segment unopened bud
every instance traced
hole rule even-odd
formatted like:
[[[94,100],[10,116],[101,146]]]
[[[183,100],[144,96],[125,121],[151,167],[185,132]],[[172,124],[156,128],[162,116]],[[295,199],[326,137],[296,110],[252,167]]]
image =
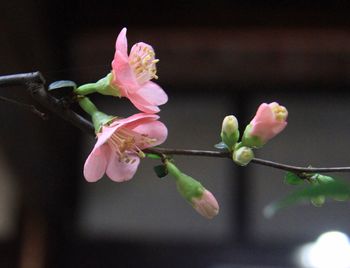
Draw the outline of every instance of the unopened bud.
[[[280,105],[276,102],[274,102],[269,104],[265,103],[261,104],[258,109],[255,116],[250,123],[246,128],[243,135],[242,140],[243,145],[253,148],[259,148],[263,146],[267,142],[278,134],[285,128],[287,124],[286,120],[287,120],[288,113],[287,109],[283,106]]]
[[[245,166],[246,165],[254,158],[254,154],[252,149],[248,147],[244,146],[243,146],[234,151],[232,158],[235,163],[241,166]]]
[[[229,115],[224,118],[222,125],[221,138],[222,140],[226,145],[230,151],[233,151],[234,147],[237,142],[239,138],[238,122],[236,117],[232,115]]]
[[[205,217],[209,219],[211,219],[216,216],[219,212],[219,205],[217,201],[211,192],[205,189],[201,197],[199,198],[192,198],[191,202],[194,209],[200,214]]]
[[[310,199],[311,203],[316,207],[320,207],[324,204],[326,199],[325,196],[321,195],[320,196],[314,197]]]
[[[219,210],[219,206],[214,196],[206,189],[204,187],[200,182],[189,176],[183,173],[171,162],[167,161],[165,164],[169,173],[175,177],[176,181],[176,185],[179,192],[192,206],[198,213],[207,218],[211,219],[218,214]]]

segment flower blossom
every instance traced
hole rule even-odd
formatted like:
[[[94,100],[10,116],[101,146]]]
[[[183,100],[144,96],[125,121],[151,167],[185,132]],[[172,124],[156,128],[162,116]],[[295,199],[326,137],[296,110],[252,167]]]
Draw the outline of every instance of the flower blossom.
[[[260,105],[255,116],[247,127],[243,135],[243,141],[244,145],[249,146],[254,148],[258,148],[265,144],[268,141],[281,132],[285,128],[287,124],[286,120],[288,115],[288,111],[285,107],[280,105],[276,102],[268,104],[264,103]]]
[[[159,116],[152,114],[139,113],[124,119],[117,119],[108,124],[102,126],[101,130],[97,135],[98,139],[92,151],[85,162],[84,169],[84,175],[87,181],[94,182],[98,180],[106,173],[108,177],[114,181],[120,182],[128,180],[132,178],[136,171],[140,161],[140,157],[144,157],[143,149],[158,145],[164,142],[167,136],[167,129],[165,125],[157,120]]]
[[[126,97],[141,111],[148,113],[156,113],[161,110],[157,107],[167,102],[168,98],[166,94],[160,86],[149,80],[159,78],[156,74],[156,64],[159,60],[155,58],[155,54],[153,48],[148,44],[141,42],[137,43],[132,47],[129,56],[128,53],[128,47],[126,35],[126,28],[123,28],[116,41],[116,49],[114,59],[112,62],[112,73],[113,77],[111,81],[112,85],[119,89],[120,97]]]
[[[216,199],[211,192],[205,189],[203,192],[203,194],[199,197],[192,198],[191,202],[194,209],[200,214],[205,217],[209,219],[211,219],[216,216],[219,212],[219,205]]]

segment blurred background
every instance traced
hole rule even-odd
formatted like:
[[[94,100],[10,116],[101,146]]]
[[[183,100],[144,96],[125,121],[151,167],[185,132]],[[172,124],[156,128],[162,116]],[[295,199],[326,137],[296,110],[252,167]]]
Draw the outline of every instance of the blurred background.
[[[218,142],[222,119],[226,114],[235,114],[239,119],[242,128],[250,121],[260,103],[277,101],[289,109],[289,124],[286,130],[257,153],[258,157],[295,165],[334,166],[349,166],[350,158],[348,154],[350,123],[347,117],[350,112],[350,26],[348,1],[262,1],[181,1],[165,2],[52,0],[54,1],[1,1],[0,30],[0,75],[40,70],[48,83],[58,80],[73,80],[79,84],[97,81],[110,71],[116,37],[123,27],[128,27],[129,46],[140,41],[152,44],[160,61],[158,67],[159,83],[169,95],[169,102],[163,106],[160,115],[169,130],[169,136],[164,146],[178,148],[209,149]],[[328,202],[320,209],[308,204],[287,208],[268,220],[262,213],[265,206],[282,197],[294,188],[283,183],[283,172],[255,165],[238,169],[230,160],[186,157],[176,157],[177,164],[186,173],[200,180],[217,198],[221,206],[220,215],[211,221],[201,218],[179,195],[171,179],[158,179],[152,171],[154,160],[144,160],[135,178],[127,183],[114,183],[106,178],[92,184],[86,182],[82,174],[83,164],[94,143],[93,139],[54,115],[47,122],[9,103],[0,103],[0,267],[40,268],[46,267],[189,267],[227,268],[240,267],[350,267],[348,238],[350,228],[349,203]],[[110,113],[127,116],[136,111],[127,100],[116,101],[98,96],[91,96],[98,105]],[[1,88],[1,95],[27,103],[34,103],[23,87]],[[312,256],[300,252],[300,246],[315,241],[321,234],[338,230],[318,239]],[[331,255],[331,248],[339,252],[335,260],[323,259]],[[344,179],[350,175],[340,174]]]

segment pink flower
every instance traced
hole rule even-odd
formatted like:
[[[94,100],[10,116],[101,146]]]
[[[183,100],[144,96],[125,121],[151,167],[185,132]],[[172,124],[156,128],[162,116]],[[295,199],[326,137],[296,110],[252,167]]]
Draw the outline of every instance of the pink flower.
[[[260,138],[264,144],[265,143],[272,138],[281,132],[285,128],[287,124],[286,120],[288,115],[288,111],[285,107],[280,105],[276,102],[268,104],[264,103],[260,105],[255,116],[251,122],[252,127],[250,133],[251,136],[256,136]]]
[[[101,132],[97,134],[98,139],[92,151],[85,162],[84,169],[84,175],[87,181],[94,182],[98,180],[106,173],[108,177],[114,181],[120,182],[128,180],[132,178],[136,171],[140,161],[140,157],[144,156],[142,149],[158,145],[164,142],[167,136],[167,129],[165,125],[157,120],[159,116],[152,114],[139,113],[124,119],[117,119],[111,123],[102,127]]]
[[[209,219],[211,219],[216,216],[219,212],[219,205],[217,201],[211,192],[205,189],[201,197],[197,198],[192,198],[192,205],[195,210],[200,214],[205,217]]]
[[[131,48],[130,55],[127,54],[128,47],[126,35],[126,28],[123,28],[118,37],[116,43],[116,49],[114,59],[112,62],[112,73],[113,75],[112,84],[119,88],[121,97],[126,97],[140,110],[147,113],[156,113],[161,110],[157,107],[167,102],[168,98],[166,94],[160,86],[150,80],[154,78],[157,79],[156,70],[156,64],[159,60],[155,58],[155,54],[153,48],[149,45],[143,42],[137,43]]]

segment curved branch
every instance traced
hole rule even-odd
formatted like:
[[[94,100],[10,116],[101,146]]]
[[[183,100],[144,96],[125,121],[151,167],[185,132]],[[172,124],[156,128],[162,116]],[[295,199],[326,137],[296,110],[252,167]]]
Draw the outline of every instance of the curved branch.
[[[341,172],[350,172],[350,167],[323,167],[319,168],[313,167],[303,167],[288,165],[271,161],[258,158],[252,158],[251,163],[270,167],[295,173],[301,173],[305,172],[308,173],[314,173],[318,172],[322,173]],[[144,150],[147,153],[162,153],[168,155],[178,155],[199,156],[209,157],[224,158],[231,158],[231,154],[229,152],[213,151],[197,150],[179,149],[161,148],[157,147],[155,151],[151,148]]]
[[[95,136],[93,125],[81,116],[70,109],[64,103],[50,95],[45,88],[45,81],[40,72],[32,72],[34,73],[14,74],[15,75],[0,76],[0,87],[15,85],[25,85],[33,98],[50,111],[92,136]],[[318,172],[322,173],[333,172],[350,172],[350,167],[323,167],[319,168],[311,167],[301,167],[284,164],[257,158],[253,158],[251,163],[270,167],[282,170],[289,171],[296,173],[314,173]],[[231,158],[231,154],[228,152],[217,151],[197,150],[163,148],[157,148],[152,149],[151,147],[143,151],[146,153],[152,153],[160,155],[162,158],[165,155],[175,155],[198,156],[204,157]]]

